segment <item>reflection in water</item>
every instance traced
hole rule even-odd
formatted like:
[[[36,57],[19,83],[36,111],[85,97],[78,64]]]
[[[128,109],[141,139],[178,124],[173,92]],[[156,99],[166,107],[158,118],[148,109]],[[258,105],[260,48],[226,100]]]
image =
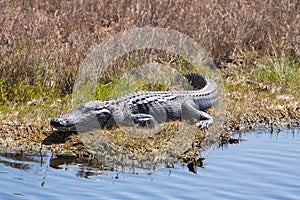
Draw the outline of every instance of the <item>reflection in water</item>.
[[[80,158],[76,156],[57,156],[51,159],[50,160],[50,167],[51,167],[55,169],[60,169],[69,170],[67,169],[73,166],[77,168],[77,171],[76,176],[84,178],[88,178],[91,176],[103,175],[102,170],[108,170],[106,171],[112,170],[98,161],[97,159],[87,158],[84,157]]]
[[[90,176],[94,176],[106,174],[103,172],[118,172],[127,173],[138,174],[139,171],[151,173],[162,165],[156,167],[153,163],[145,162],[141,162],[137,166],[136,163],[132,163],[132,165],[128,165],[128,163],[117,163],[113,164],[101,161],[95,158],[82,157],[70,156],[58,156],[50,159],[50,167],[56,169],[60,169],[67,170],[71,167],[76,167],[78,171],[75,176],[86,178]],[[187,164],[187,168],[190,172],[197,173],[197,167],[204,167],[204,158],[198,158]],[[174,164],[170,163],[165,163],[164,168],[175,168]]]
[[[30,168],[31,167],[27,164],[18,163],[14,162],[10,162],[5,160],[0,160],[0,163],[6,165],[4,166],[9,166],[13,168],[24,170],[29,170]]]
[[[45,163],[44,159],[42,158],[46,156],[46,154],[42,154],[38,152],[29,153],[17,152],[1,152],[0,150],[0,163],[10,167],[27,171],[31,169],[30,164],[33,163],[40,163],[40,165],[46,164]]]
[[[240,144],[234,144],[219,148],[217,144],[205,157],[204,169],[197,167],[198,174],[188,173],[187,168],[177,164],[157,168],[151,171],[145,168],[124,167],[115,172],[115,168],[110,168],[94,158],[79,158],[75,156],[55,156],[49,153],[14,153],[0,152],[0,199],[18,199],[21,195],[23,199],[76,199],[81,198],[90,199],[199,199],[199,195],[204,199],[246,199],[250,196],[254,199],[299,199],[300,177],[299,165],[300,153],[300,129],[295,129],[295,131],[285,130],[278,134],[260,133],[242,134],[235,137],[241,136],[243,140]]]

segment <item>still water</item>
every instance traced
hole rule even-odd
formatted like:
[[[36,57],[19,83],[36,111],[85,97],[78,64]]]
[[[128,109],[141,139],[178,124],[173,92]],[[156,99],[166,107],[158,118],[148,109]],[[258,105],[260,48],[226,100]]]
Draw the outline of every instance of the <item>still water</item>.
[[[186,167],[177,164],[174,168],[159,168],[154,171],[149,171],[134,169],[124,172],[102,171],[75,164],[63,164],[53,167],[49,161],[55,157],[49,153],[38,155],[24,154],[22,155],[0,152],[0,200],[15,199],[114,199],[213,199],[300,199],[300,129],[286,130],[276,134],[267,132],[236,135],[236,137],[242,137],[242,143],[222,147],[214,146],[205,155],[205,164],[203,168],[198,168],[198,174],[190,173]]]

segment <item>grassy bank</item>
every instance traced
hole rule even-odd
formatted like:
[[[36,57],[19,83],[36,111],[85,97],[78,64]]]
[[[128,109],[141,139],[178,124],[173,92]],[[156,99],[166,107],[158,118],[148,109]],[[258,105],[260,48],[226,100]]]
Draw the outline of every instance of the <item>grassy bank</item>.
[[[299,1],[295,0],[284,2],[279,0],[269,1],[202,1],[143,1],[139,2],[127,1],[92,1],[86,2],[74,0],[70,2],[60,1],[43,2],[17,1],[1,1],[0,42],[0,118],[2,122],[0,126],[1,137],[0,142],[9,147],[14,140],[16,146],[38,144],[50,135],[51,129],[49,125],[49,119],[71,110],[72,91],[78,68],[87,54],[98,44],[112,35],[132,28],[148,26],[169,28],[187,34],[199,43],[211,56],[215,61],[222,74],[225,88],[227,111],[224,128],[227,132],[234,131],[247,130],[259,125],[274,128],[284,125],[299,125],[300,111],[299,99],[300,75],[299,67],[300,59],[299,49],[300,45],[300,8]],[[130,55],[125,55],[110,66],[112,70],[101,82],[96,93],[100,99],[108,98],[118,76],[128,67],[144,63],[147,59],[155,57],[163,64],[171,63],[174,67],[189,68],[182,58],[156,51],[133,52],[133,54],[145,56],[139,60],[132,60]],[[67,143],[66,148],[71,146]]]

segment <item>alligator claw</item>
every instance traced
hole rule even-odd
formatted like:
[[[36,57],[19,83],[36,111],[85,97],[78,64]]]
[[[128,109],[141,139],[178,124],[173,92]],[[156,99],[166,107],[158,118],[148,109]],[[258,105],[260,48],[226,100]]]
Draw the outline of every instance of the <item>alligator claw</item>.
[[[207,128],[211,125],[213,124],[213,120],[212,119],[208,119],[206,120],[202,120],[197,122],[195,125],[196,126],[201,129]]]
[[[131,117],[134,123],[137,124],[139,125],[137,126],[146,127],[153,128],[155,124],[155,118],[154,120],[153,116],[146,114],[133,114]]]

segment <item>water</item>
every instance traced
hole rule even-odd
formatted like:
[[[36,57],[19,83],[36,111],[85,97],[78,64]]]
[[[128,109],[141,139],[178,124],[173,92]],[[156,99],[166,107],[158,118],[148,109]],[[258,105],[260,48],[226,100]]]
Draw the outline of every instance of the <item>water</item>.
[[[49,163],[53,158],[52,154],[36,155],[25,154],[21,155],[0,153],[0,199],[118,199],[225,199],[300,199],[300,129],[284,130],[278,134],[262,133],[249,133],[241,135],[244,141],[240,143],[220,148],[216,146],[206,155],[204,168],[198,168],[198,174],[190,173],[186,167],[179,165],[175,165],[176,169],[160,168],[155,171],[146,171],[139,169],[129,169],[124,172],[102,171],[77,164],[66,164],[54,165]]]

